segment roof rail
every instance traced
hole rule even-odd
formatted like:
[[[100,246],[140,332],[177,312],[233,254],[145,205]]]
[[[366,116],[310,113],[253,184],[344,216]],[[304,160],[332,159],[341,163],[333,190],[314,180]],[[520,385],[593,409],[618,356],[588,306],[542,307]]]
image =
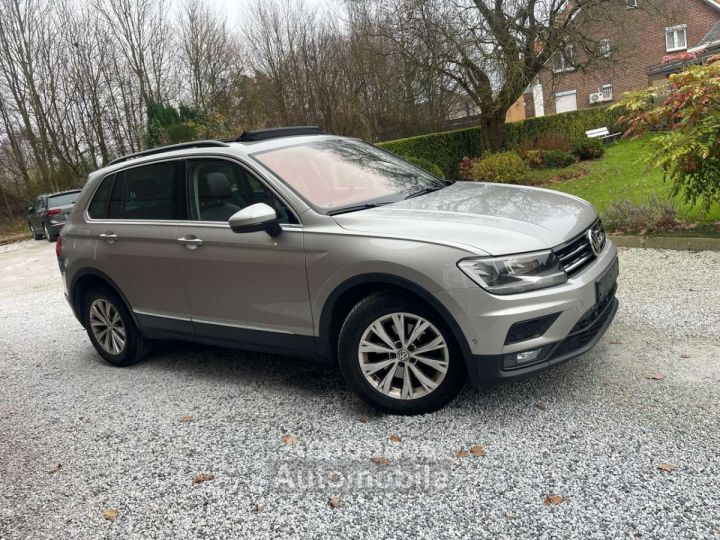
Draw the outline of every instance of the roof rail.
[[[318,126],[293,126],[291,127],[284,127],[261,129],[250,131],[246,131],[235,141],[240,142],[252,142],[284,137],[303,135],[315,135],[324,134]]]
[[[193,148],[220,147],[227,147],[230,145],[225,142],[214,140],[201,140],[177,144],[158,147],[120,157],[109,162],[107,166],[108,166],[135,158],[153,155],[180,149]]]

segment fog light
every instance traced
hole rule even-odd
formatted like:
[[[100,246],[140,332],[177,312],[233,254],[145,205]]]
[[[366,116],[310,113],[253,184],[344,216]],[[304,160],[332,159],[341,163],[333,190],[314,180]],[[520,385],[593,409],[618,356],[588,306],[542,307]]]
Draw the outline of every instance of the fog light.
[[[522,364],[536,360],[539,356],[542,350],[543,349],[539,348],[528,351],[521,352],[516,354],[516,364]]]
[[[529,364],[540,362],[545,356],[548,347],[542,347],[533,349],[516,353],[506,354],[504,357],[504,369],[508,369],[519,368]]]

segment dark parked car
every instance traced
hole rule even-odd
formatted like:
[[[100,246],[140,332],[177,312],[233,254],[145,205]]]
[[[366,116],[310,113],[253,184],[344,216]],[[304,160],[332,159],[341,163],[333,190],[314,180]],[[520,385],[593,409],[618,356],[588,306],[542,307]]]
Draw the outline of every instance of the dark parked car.
[[[80,190],[72,190],[50,194],[43,194],[38,196],[28,208],[28,224],[35,240],[39,240],[44,237],[51,242],[55,241],[66,222],[67,216],[71,211],[80,193]]]

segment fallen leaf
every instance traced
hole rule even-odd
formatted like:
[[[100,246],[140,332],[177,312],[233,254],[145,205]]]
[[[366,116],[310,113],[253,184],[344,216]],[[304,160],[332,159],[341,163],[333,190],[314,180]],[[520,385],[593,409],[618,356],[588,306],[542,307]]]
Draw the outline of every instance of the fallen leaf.
[[[654,373],[647,375],[646,376],[647,379],[656,380],[664,380],[666,377],[666,375],[658,372],[659,373]]]
[[[565,501],[566,500],[563,496],[559,495],[547,495],[542,503],[546,506],[553,505],[558,505]]]
[[[609,343],[615,345],[621,344],[624,342],[621,340],[617,340],[618,339],[614,340],[610,340]]]
[[[402,439],[401,438],[399,435],[393,434],[389,436],[389,439],[391,442],[400,443]]]
[[[261,504],[255,504],[251,510],[251,512],[255,513],[259,513],[263,511],[267,508],[267,505]]]
[[[672,472],[676,468],[673,464],[667,463],[663,463],[658,466],[658,470],[659,469],[665,472]]]
[[[194,420],[192,416],[184,416],[181,418],[181,422],[186,423],[191,422]]]
[[[331,496],[328,501],[328,505],[334,509],[339,508],[341,504],[340,499],[335,496]]]
[[[465,458],[468,457],[469,453],[467,451],[463,450],[458,450],[460,451],[455,452],[455,457],[461,458]]]
[[[196,475],[192,480],[193,485],[194,484],[199,484],[205,482],[214,480],[214,475],[200,474],[201,475]]]
[[[369,419],[367,416],[362,416],[357,419],[362,423],[367,423]]]
[[[680,358],[687,359],[691,357],[691,355],[686,353],[682,353],[684,354],[680,354]]]
[[[371,458],[371,461],[376,464],[381,465],[389,465],[391,461],[387,458],[382,456],[376,456]]]
[[[291,434],[287,434],[282,437],[282,442],[286,445],[291,446],[295,446],[297,443],[297,437]]]
[[[48,474],[54,474],[60,470],[62,466],[61,464],[57,464],[51,468],[48,472]]]
[[[542,411],[544,411],[547,409],[547,405],[543,402],[538,402],[534,404],[536,408]]]
[[[327,477],[331,482],[336,482],[340,480],[340,476],[337,472],[333,471],[329,473]]]
[[[112,522],[116,521],[118,515],[118,511],[117,510],[112,508],[107,508],[109,509],[105,509],[102,513],[102,516],[104,519]]]
[[[476,445],[471,447],[469,451],[471,455],[475,456],[476,457],[483,457],[486,455],[486,451],[483,446]]]

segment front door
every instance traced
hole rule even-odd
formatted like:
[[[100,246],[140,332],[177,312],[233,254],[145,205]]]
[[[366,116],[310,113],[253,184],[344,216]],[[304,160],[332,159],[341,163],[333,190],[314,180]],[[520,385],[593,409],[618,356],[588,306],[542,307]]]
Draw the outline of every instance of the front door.
[[[126,299],[143,329],[158,337],[191,336],[193,332],[185,289],[179,266],[176,231],[178,220],[186,217],[184,160],[169,160],[133,167],[105,178],[98,188],[88,209],[90,233],[95,239],[96,251],[96,267],[111,279]]]
[[[179,223],[177,231],[178,247],[182,252],[180,260],[196,336],[212,341],[241,343],[249,348],[273,350],[313,348],[313,327],[306,276],[302,228],[296,216],[257,176],[238,162],[216,158],[187,160],[188,211],[190,220]],[[229,228],[228,219],[240,209],[261,202],[274,206],[284,231],[278,236],[272,237],[263,231],[236,234]]]

